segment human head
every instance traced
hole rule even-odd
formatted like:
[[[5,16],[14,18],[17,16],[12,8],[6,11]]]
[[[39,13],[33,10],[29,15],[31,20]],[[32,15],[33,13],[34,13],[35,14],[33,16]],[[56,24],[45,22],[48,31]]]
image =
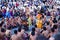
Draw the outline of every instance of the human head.
[[[14,30],[14,34],[17,34],[17,30]]]
[[[1,28],[1,32],[5,32],[6,30],[3,28]]]
[[[35,34],[35,32],[32,31],[31,34],[33,37]]]
[[[21,32],[21,28],[19,26],[18,31],[19,32]]]

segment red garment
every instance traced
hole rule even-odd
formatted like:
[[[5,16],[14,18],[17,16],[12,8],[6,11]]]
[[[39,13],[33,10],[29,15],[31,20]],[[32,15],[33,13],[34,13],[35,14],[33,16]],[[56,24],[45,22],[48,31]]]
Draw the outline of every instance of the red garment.
[[[18,2],[17,4],[16,2],[16,7],[19,6]]]
[[[4,9],[1,11],[5,14],[6,13],[6,9]]]

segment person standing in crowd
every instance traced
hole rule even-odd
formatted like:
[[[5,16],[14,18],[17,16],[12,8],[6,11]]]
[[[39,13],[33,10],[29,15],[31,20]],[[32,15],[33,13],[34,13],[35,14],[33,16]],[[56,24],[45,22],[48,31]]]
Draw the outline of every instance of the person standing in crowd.
[[[60,26],[59,28],[60,24],[60,5],[59,7],[60,4],[58,0],[53,1],[55,0],[0,0],[0,40],[60,40],[59,36],[60,38]]]
[[[36,40],[37,35],[35,29],[36,28],[32,28],[32,31],[30,35],[30,40]]]
[[[22,36],[21,38],[22,35],[21,32],[21,28],[18,28],[18,35],[17,33],[18,40],[22,40]]]
[[[42,14],[38,13],[36,17],[37,17],[37,21],[36,22],[37,28],[40,28],[41,29],[43,24],[42,21]]]
[[[7,31],[3,28],[1,28],[0,33],[0,40],[5,40],[6,35],[5,37],[5,31]]]
[[[18,40],[17,34],[17,30],[14,30],[14,35],[11,36],[11,40]]]

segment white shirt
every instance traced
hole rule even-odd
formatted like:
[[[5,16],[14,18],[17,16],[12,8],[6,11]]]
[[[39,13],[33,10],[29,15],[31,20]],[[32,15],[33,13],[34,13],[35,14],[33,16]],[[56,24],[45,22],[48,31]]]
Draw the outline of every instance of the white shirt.
[[[38,8],[41,9],[41,6],[39,4]]]
[[[52,37],[50,37],[49,40],[56,40]]]

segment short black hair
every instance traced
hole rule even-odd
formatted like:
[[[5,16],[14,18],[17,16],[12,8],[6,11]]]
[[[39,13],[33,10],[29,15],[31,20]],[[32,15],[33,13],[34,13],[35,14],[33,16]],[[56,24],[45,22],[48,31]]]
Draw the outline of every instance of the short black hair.
[[[46,27],[43,27],[43,30],[46,30]]]
[[[44,15],[42,15],[42,18],[44,18]]]
[[[58,26],[57,25],[53,25],[53,28],[56,29],[57,29]]]
[[[1,28],[1,32],[5,32],[6,30],[3,28]]]
[[[55,31],[54,28],[51,28],[51,32],[54,32]]]
[[[35,28],[37,28],[37,25],[35,23]]]
[[[57,8],[58,11],[60,11],[60,8]]]
[[[11,26],[10,26],[6,29],[11,30]]]
[[[31,34],[33,37],[35,34],[35,32],[32,31]]]
[[[14,30],[14,34],[17,34],[17,30]]]
[[[19,26],[18,31],[19,32],[21,32],[21,28]]]
[[[32,31],[35,31],[35,28],[32,28]]]
[[[53,23],[57,23],[56,17],[55,19],[54,17]]]
[[[45,11],[43,7],[42,7],[40,11],[41,13],[45,13],[43,12]]]
[[[47,25],[49,25],[49,22],[46,22]]]

